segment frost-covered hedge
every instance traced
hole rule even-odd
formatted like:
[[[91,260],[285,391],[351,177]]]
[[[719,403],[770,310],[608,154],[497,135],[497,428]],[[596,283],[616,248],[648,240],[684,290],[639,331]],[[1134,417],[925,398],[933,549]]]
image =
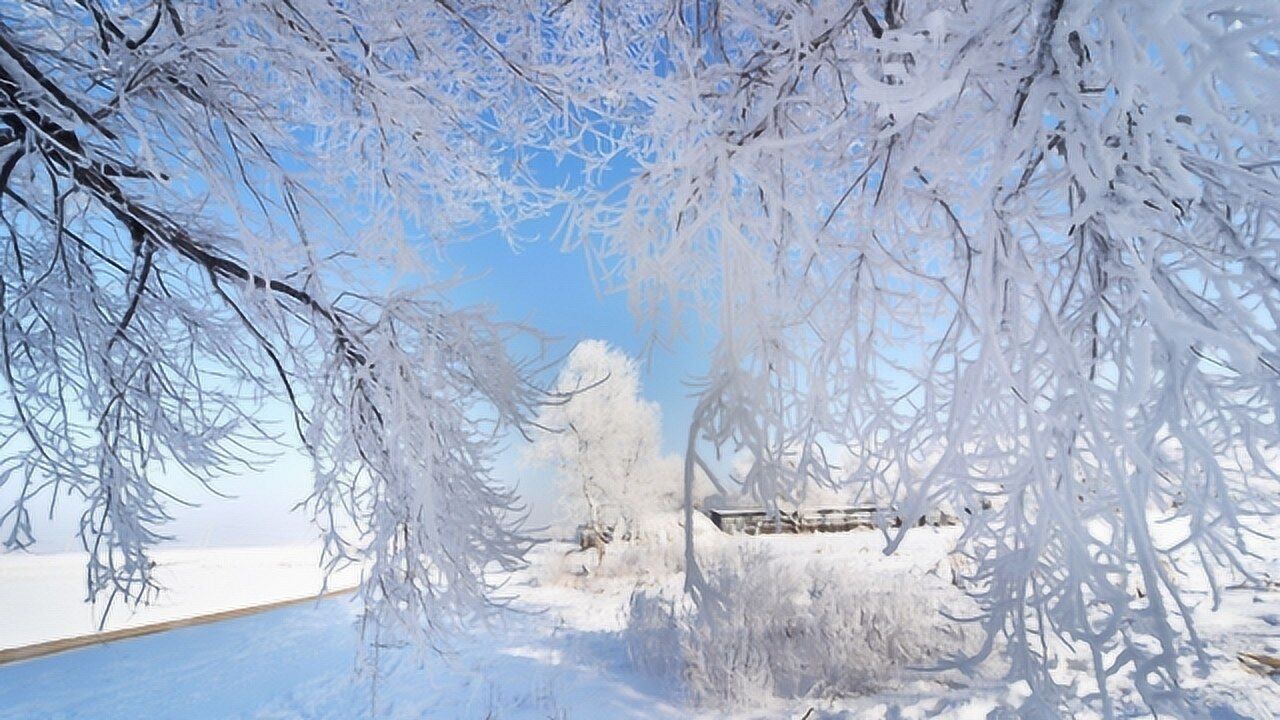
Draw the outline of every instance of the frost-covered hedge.
[[[605,546],[603,557],[598,557],[594,550],[582,551],[570,550],[545,565],[543,581],[579,586],[584,582],[597,585],[604,580],[631,583],[663,584],[673,580],[684,571],[683,520],[679,512],[649,512],[634,517],[626,537],[617,537]],[[695,517],[695,531],[698,547],[713,552],[722,552],[719,547],[733,543],[700,512]]]
[[[736,548],[707,568],[706,580],[718,600],[697,606],[669,590],[638,588],[631,600],[627,638],[634,663],[657,675],[682,680],[691,701],[708,704],[740,704],[770,697],[828,697],[865,693],[889,687],[914,668],[929,667],[965,644],[965,628],[938,613],[947,587],[935,584],[903,587],[900,575],[892,586],[879,586],[855,567],[835,562],[812,560],[801,564],[746,548]]]

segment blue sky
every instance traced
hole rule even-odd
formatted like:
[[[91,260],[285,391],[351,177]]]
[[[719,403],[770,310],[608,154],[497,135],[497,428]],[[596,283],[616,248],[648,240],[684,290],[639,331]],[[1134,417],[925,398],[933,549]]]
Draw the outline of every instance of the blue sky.
[[[625,294],[617,292],[602,294],[593,286],[587,264],[581,252],[562,252],[557,243],[543,240],[512,248],[501,237],[489,236],[448,248],[447,259],[467,280],[449,294],[459,304],[482,304],[492,306],[498,319],[523,322],[554,339],[553,351],[562,356],[581,340],[592,338],[605,340],[640,361],[646,397],[662,405],[664,420],[664,446],[671,451],[682,449],[688,420],[694,406],[686,380],[705,371],[710,338],[704,335],[685,335],[654,346],[651,353],[647,352],[653,328],[637,323],[629,311]]]
[[[552,217],[543,222],[535,222],[531,229],[541,239],[512,248],[503,237],[494,234],[447,248],[447,264],[468,279],[450,294],[457,303],[490,305],[499,319],[524,323],[553,338],[553,355],[561,359],[580,341],[593,338],[604,340],[640,361],[644,396],[658,403],[662,409],[664,450],[682,455],[694,403],[688,381],[705,372],[712,337],[691,327],[683,337],[665,338],[663,343],[650,343],[655,328],[636,322],[629,310],[624,292],[601,293],[594,285],[583,252],[562,252],[558,242],[547,239],[555,227]],[[550,481],[546,476],[527,467],[519,457],[521,440],[511,440],[499,460],[497,471],[502,480],[518,482],[523,495],[533,506],[535,520],[545,521],[551,508]]]
[[[624,293],[598,293],[582,252],[563,252],[558,242],[549,238],[555,218],[527,223],[521,230],[534,239],[515,248],[495,232],[449,246],[438,264],[442,276],[463,279],[448,295],[458,305],[488,305],[498,319],[527,324],[553,339],[552,359],[562,359],[581,339],[600,338],[641,360],[644,395],[660,404],[663,417],[663,445],[668,452],[682,452],[693,403],[687,381],[705,371],[710,338],[705,335],[668,338],[667,348],[657,344],[645,359],[652,328],[638,325],[629,311]],[[181,498],[198,503],[198,507],[172,507],[175,520],[166,527],[180,545],[254,545],[307,542],[313,534],[304,514],[291,509],[307,496],[311,481],[309,463],[300,452],[286,450],[262,472],[223,479],[217,488],[235,498],[224,501],[191,483],[169,485]],[[495,468],[501,481],[518,485],[537,525],[548,521],[554,508],[550,478],[521,460],[522,440],[517,436],[508,438]],[[81,509],[73,498],[61,498],[54,519],[36,518],[37,545],[31,550],[40,553],[80,550],[74,534]]]

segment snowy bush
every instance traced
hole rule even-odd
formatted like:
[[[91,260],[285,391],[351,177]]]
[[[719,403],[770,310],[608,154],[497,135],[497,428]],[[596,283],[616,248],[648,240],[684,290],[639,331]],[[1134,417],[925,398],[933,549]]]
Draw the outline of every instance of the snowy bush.
[[[655,675],[682,678],[690,700],[702,704],[738,704],[774,697],[828,697],[866,693],[889,687],[914,668],[927,667],[966,647],[967,627],[944,618],[939,612],[946,589],[922,578],[919,585],[904,587],[901,576],[886,576],[887,583],[878,585],[850,565],[813,560],[799,565],[740,544],[705,565],[705,580],[711,592],[706,602],[696,604],[655,588],[637,590],[632,597],[626,634],[632,660]]]
[[[614,581],[649,585],[667,583],[684,572],[683,519],[679,513],[672,511],[660,513],[646,513],[635,518],[627,536],[615,538],[601,558],[593,552],[573,550],[561,553],[557,559],[544,565],[544,581],[586,587]],[[700,549],[714,551],[729,540],[703,515],[697,512],[694,516],[694,528]]]

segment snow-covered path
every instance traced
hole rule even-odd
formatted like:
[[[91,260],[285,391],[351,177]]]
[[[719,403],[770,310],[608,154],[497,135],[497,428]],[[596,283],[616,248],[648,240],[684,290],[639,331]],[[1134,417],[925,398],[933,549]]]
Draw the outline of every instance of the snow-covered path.
[[[689,717],[630,677],[620,680],[604,657],[616,656],[622,645],[605,637],[560,632],[548,642],[548,616],[510,617],[499,629],[461,644],[453,658],[426,658],[423,665],[410,652],[386,651],[377,682],[352,672],[359,643],[352,602],[347,599],[333,599],[200,627],[186,628],[0,667],[0,716],[7,719],[78,718],[105,720],[147,718],[470,718],[544,718],[579,717],[642,718]],[[599,652],[581,657],[566,652],[568,646],[587,647],[595,644]]]

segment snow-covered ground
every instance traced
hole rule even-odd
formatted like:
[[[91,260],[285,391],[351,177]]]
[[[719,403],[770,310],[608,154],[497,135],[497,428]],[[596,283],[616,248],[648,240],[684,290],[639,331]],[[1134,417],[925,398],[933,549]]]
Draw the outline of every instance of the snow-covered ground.
[[[111,608],[103,630],[116,630],[317,594],[323,585],[323,573],[319,566],[319,549],[306,546],[250,548],[161,548],[155,552],[156,576],[166,591],[149,605],[132,608],[122,605]],[[63,638],[97,632],[103,608],[85,602],[85,555],[78,553],[39,555],[0,552],[0,650]],[[332,576],[329,587],[333,589],[355,585],[358,575],[352,568]]]
[[[768,699],[735,708],[689,706],[677,677],[658,677],[638,668],[629,655],[625,619],[636,579],[625,567],[584,577],[573,573],[594,566],[595,556],[568,552],[567,545],[547,544],[535,550],[532,567],[515,578],[510,587],[518,596],[514,609],[469,636],[457,639],[447,655],[423,655],[401,648],[381,648],[377,676],[355,672],[361,643],[356,604],[346,597],[0,666],[0,717],[7,719],[277,718],[429,718],[545,720],[655,718],[799,718],[813,707],[809,720],[868,718],[1000,718],[1023,698],[1024,689],[1001,680],[998,666],[969,678],[904,670],[891,686],[833,701]],[[1197,610],[1214,656],[1208,677],[1188,679],[1192,696],[1210,719],[1280,717],[1280,683],[1250,674],[1233,658],[1238,649],[1280,653],[1280,591],[1232,589],[1221,612],[1210,615],[1206,602]],[[850,569],[835,580],[889,590],[904,587],[946,587],[949,578],[945,555],[952,529],[923,528],[911,535],[899,556],[881,555],[879,535],[869,532],[835,536],[751,538],[735,542],[765,549],[781,561],[797,567],[814,560]],[[22,613],[5,604],[5,623]],[[5,603],[16,594],[4,575]],[[609,560],[630,559],[616,551]]]

